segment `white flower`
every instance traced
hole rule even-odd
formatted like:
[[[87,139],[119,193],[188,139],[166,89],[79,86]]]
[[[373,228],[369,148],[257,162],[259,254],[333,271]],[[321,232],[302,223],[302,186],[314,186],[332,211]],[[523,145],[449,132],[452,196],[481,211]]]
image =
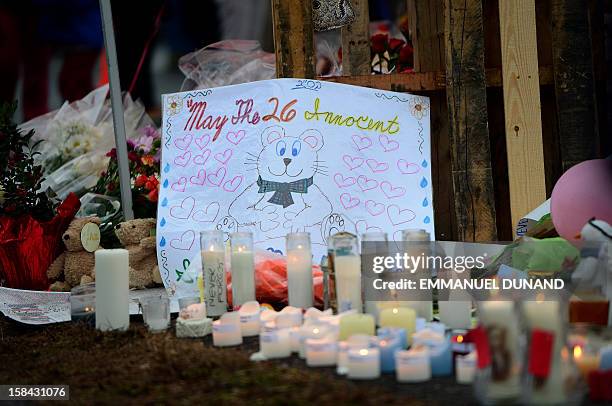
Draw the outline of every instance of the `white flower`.
[[[421,120],[424,117],[428,115],[429,105],[426,98],[416,96],[411,99],[409,104],[411,113],[417,120]]]
[[[168,96],[166,100],[166,113],[169,115],[173,115],[177,114],[181,111],[182,107],[182,99],[178,96],[172,95],[174,96]]]

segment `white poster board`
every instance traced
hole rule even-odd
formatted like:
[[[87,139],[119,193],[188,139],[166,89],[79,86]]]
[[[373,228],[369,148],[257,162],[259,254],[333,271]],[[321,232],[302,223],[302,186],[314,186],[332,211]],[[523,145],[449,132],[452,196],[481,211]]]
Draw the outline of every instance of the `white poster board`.
[[[312,80],[276,79],[224,87],[163,95],[162,151],[162,175],[158,211],[157,237],[160,272],[169,292],[181,296],[197,292],[196,274],[201,268],[199,252],[199,231],[216,228],[228,233],[246,229],[254,233],[256,248],[284,253],[286,233],[293,231],[307,231],[311,233],[314,263],[326,253],[326,239],[331,234],[344,230],[360,235],[367,231],[385,231],[396,240],[401,238],[401,229],[422,228],[434,235],[431,179],[429,101],[426,97]]]

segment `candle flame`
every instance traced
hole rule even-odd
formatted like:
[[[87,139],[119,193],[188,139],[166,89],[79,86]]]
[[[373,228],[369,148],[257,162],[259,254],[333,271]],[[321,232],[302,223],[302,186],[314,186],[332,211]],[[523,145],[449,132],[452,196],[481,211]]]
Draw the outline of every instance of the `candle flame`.
[[[238,252],[242,253],[241,252],[243,251],[243,247],[238,247]]]
[[[314,334],[317,334],[321,331],[317,328],[314,328],[313,331]]]
[[[582,348],[580,346],[576,345],[573,349],[573,354],[574,358],[578,359],[579,358],[582,356]]]
[[[212,244],[209,248],[209,251],[212,252],[214,251],[214,247]]]
[[[399,310],[397,308],[393,308],[392,312],[395,314],[397,314]]]
[[[457,338],[457,343],[462,343],[464,341],[464,337],[462,335],[458,335]]]
[[[366,349],[361,349],[359,352],[359,354],[363,356],[368,355],[368,350]]]

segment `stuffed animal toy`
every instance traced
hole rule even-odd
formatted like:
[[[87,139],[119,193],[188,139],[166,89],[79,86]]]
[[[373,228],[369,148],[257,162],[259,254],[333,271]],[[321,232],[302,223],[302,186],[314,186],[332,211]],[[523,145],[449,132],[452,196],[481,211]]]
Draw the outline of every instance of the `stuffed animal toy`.
[[[151,286],[155,283],[161,284],[162,282],[157,264],[156,247],[156,237],[151,235],[151,230],[154,230],[156,223],[156,219],[149,219],[135,219],[120,223],[115,226],[115,233],[121,243],[129,252],[129,284],[130,288],[143,288]]]
[[[50,281],[54,281],[50,287],[50,291],[68,291],[75,286],[92,282],[95,280],[95,271],[94,267],[95,261],[94,252],[89,252],[85,250],[81,240],[81,231],[85,225],[89,223],[100,224],[100,219],[96,217],[83,217],[73,219],[65,233],[63,234],[62,239],[66,249],[50,266],[47,271],[47,277]]]

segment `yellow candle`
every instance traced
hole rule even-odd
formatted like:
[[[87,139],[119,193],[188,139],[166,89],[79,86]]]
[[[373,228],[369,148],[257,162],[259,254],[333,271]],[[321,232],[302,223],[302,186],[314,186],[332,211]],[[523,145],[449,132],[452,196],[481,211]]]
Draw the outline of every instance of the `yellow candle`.
[[[407,345],[412,341],[412,336],[416,329],[416,313],[414,309],[405,307],[395,307],[393,308],[388,308],[380,310],[380,321],[379,323],[380,327],[389,327],[402,328],[406,330]]]
[[[364,314],[354,313],[345,315],[340,318],[339,329],[339,340],[345,340],[352,336],[357,334],[374,335],[375,333],[375,326],[374,317],[369,314]]]

